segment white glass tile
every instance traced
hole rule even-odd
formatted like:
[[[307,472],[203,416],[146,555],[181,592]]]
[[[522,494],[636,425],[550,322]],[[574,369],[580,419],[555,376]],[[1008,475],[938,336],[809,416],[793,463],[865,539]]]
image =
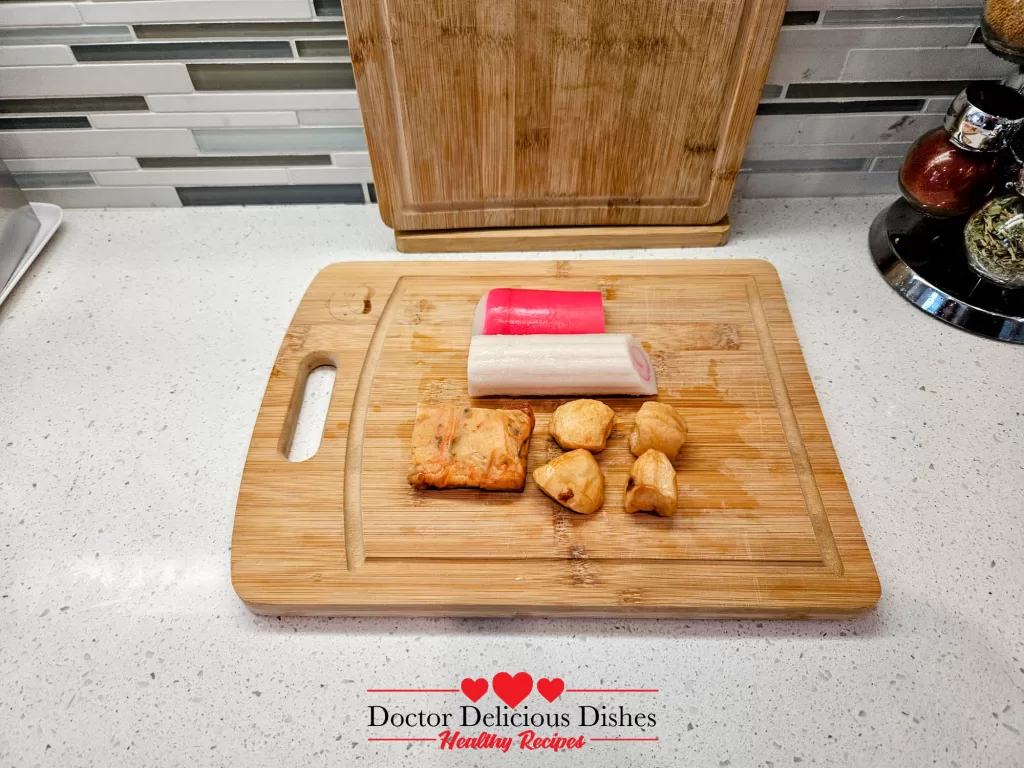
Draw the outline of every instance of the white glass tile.
[[[83,188],[62,188],[31,190],[25,190],[26,197],[33,202],[44,202],[56,204],[64,208],[107,208],[181,207],[181,202],[175,189],[171,187],[115,188],[85,187]]]
[[[183,22],[214,21],[290,20],[312,18],[312,13],[308,0],[120,0],[105,2],[79,2],[82,18],[88,23]]]
[[[294,126],[298,124],[295,112],[237,112],[217,113],[209,112],[187,113],[129,113],[110,113],[90,115],[89,119],[95,128],[179,128],[278,126]]]
[[[0,157],[9,158],[132,156],[151,154],[170,155],[194,155],[198,153],[191,131],[181,129],[151,130],[61,130],[0,132]]]
[[[368,182],[373,180],[371,168],[321,168],[308,167],[304,168],[292,168],[287,171],[292,184],[326,184],[359,183]]]
[[[0,2],[0,27],[62,26],[67,25],[77,25],[82,23],[82,19],[73,3],[63,2]]]
[[[61,45],[14,46],[0,45],[0,67],[15,66],[74,64],[76,61],[69,47]],[[0,35],[0,43],[4,42]]]
[[[135,159],[130,157],[97,157],[71,158],[54,157],[50,158],[31,158],[6,160],[6,164],[12,173],[93,171],[98,170],[129,170],[136,169],[140,166]]]
[[[335,109],[359,109],[357,93],[352,90],[326,90],[322,91],[261,91],[198,93],[182,95],[160,95],[146,96],[151,110],[158,112],[194,112],[209,111],[220,112],[243,111],[277,111]]]
[[[6,67],[0,80],[0,98],[35,98],[55,96],[91,96],[164,93],[191,93],[193,88],[185,65],[180,63],[144,63],[140,64],[100,64],[66,67]]]

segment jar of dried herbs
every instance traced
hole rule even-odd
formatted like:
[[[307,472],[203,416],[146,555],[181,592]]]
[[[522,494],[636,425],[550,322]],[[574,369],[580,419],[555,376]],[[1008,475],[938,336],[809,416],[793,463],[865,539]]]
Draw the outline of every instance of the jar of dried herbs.
[[[1024,64],[1024,0],[986,0],[982,18],[982,37],[987,47],[999,56]]]
[[[964,231],[964,239],[968,264],[979,275],[1005,287],[1012,288],[1024,287],[1024,198],[1017,194],[993,198],[970,217]]]

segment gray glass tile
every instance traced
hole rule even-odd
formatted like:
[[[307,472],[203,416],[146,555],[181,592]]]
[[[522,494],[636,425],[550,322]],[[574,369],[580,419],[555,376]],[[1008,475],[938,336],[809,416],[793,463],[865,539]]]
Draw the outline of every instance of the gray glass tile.
[[[92,127],[85,116],[54,116],[52,117],[30,117],[0,118],[0,131],[19,130],[83,129]]]
[[[865,171],[872,160],[869,158],[848,158],[846,159],[793,159],[771,160],[744,160],[741,170],[757,173],[780,172],[846,172]]]
[[[145,111],[149,108],[143,96],[120,96],[118,97],[48,98],[36,99],[16,99],[0,100],[0,113],[14,114],[37,113],[86,112]]]
[[[768,83],[783,84],[797,82],[807,82],[828,81],[838,79],[842,73],[847,51],[843,49],[819,50],[809,54],[808,50],[794,49],[779,45],[776,49],[767,78]],[[802,31],[803,28],[795,28],[787,31]]]
[[[764,86],[762,90],[761,99],[770,99],[781,98],[784,88],[783,86],[769,84]]]
[[[117,25],[94,25],[96,26],[3,28],[2,35],[2,45],[66,44],[100,42],[131,41],[132,37],[129,27]]]
[[[332,164],[330,155],[278,155],[256,156],[210,156],[188,157],[137,157],[139,167],[146,169],[191,168],[261,167],[329,166]]]
[[[299,57],[348,57],[350,54],[347,40],[300,40],[295,43]]]
[[[930,113],[945,114],[950,106],[952,99],[948,97],[929,98],[924,111]]]
[[[187,67],[196,91],[222,91],[323,90],[355,89],[351,63],[295,63],[237,64],[190,64]]]
[[[341,0],[313,0],[313,4],[315,12],[318,17],[338,17],[342,16],[342,11]]]
[[[239,42],[146,43],[99,45],[76,45],[71,47],[76,59],[81,62],[220,59],[270,58],[292,58],[291,46],[285,41],[247,41]]]
[[[802,99],[912,97],[955,95],[965,88],[969,81],[963,80],[931,80],[927,81],[871,82],[796,83],[790,84],[786,92],[786,99]]]
[[[784,14],[782,25],[786,26],[813,25],[817,23],[819,16],[819,11],[789,11]]]
[[[245,187],[178,187],[177,191],[184,206],[238,205],[254,205],[364,203],[362,184],[339,184],[331,185],[249,186]]]
[[[293,152],[363,151],[367,148],[362,127],[312,127],[305,128],[227,129],[194,129],[193,134],[200,151],[227,154]]]
[[[183,40],[188,39],[211,40],[222,38],[288,38],[321,36],[340,37],[346,34],[344,21],[314,21],[312,22],[269,22],[207,23],[185,24],[147,24],[134,26],[136,36],[141,40]]]
[[[752,198],[764,197],[771,198],[856,196],[888,194],[893,195],[898,193],[896,174],[872,173],[864,172],[810,173],[742,173],[735,188],[737,197]]]
[[[871,172],[897,172],[903,164],[904,155],[899,156],[881,157],[876,158],[870,168]]]
[[[759,105],[757,115],[831,114],[894,112],[903,113],[921,111],[925,105],[925,99],[885,99],[877,100],[826,101],[794,101]]]
[[[903,142],[836,144],[752,144],[747,147],[744,161],[761,160],[798,160],[851,158],[858,159],[886,156],[902,156],[909,150],[911,142]]]
[[[32,189],[56,187],[75,187],[92,186],[94,182],[90,174],[85,172],[41,172],[37,173],[29,173],[17,174],[13,176],[21,189]]]
[[[1016,66],[993,55],[982,46],[968,46],[957,48],[931,48],[876,50],[852,50],[848,55],[840,79],[844,81],[865,81],[888,80],[895,76],[911,80],[935,79],[940,80],[963,79],[1001,79],[1016,71]]]
[[[795,142],[807,144],[844,143],[850,144],[865,143],[906,142],[915,140],[925,132],[942,124],[942,116],[926,114],[900,115],[895,114],[870,114],[866,115],[816,115],[803,118]],[[791,118],[758,118],[763,119],[786,120]]]
[[[851,49],[895,49],[918,48],[966,47],[975,29],[975,23],[956,25],[904,26],[869,26],[865,27],[815,26],[787,27],[781,31],[775,51],[812,57],[830,56],[845,59]],[[913,79],[905,74],[902,79]]]
[[[912,24],[947,24],[969,22],[977,22],[980,14],[979,6],[965,6],[963,7],[928,8],[909,8],[838,10],[826,11],[823,21],[824,25],[846,25],[850,26]]]
[[[794,142],[802,124],[807,118],[803,116],[760,116],[755,119],[749,138],[749,145],[768,144],[790,144]]]

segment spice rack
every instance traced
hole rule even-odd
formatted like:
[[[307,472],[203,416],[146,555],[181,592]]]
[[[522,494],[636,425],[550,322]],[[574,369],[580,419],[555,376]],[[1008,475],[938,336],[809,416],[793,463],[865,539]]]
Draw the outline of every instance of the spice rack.
[[[977,275],[968,266],[963,238],[966,218],[944,219],[931,218],[913,208],[901,198],[878,214],[870,228],[869,241],[872,258],[886,282],[911,304],[943,322],[981,336],[1011,343],[1024,344],[1024,289],[1006,289]]]
[[[1024,287],[1012,287],[1007,274],[996,275],[979,262],[976,243],[967,248],[965,230],[982,224],[961,204],[970,198],[980,184],[989,182],[980,174],[995,172],[995,158],[991,169],[971,151],[978,149],[977,138],[998,139],[994,123],[984,123],[991,99],[977,100],[979,114],[967,115],[964,110],[974,108],[972,97],[987,95],[978,93],[976,82],[952,102],[944,128],[923,136],[911,149],[900,173],[901,198],[881,212],[871,224],[869,242],[872,258],[886,282],[912,305],[948,324],[991,339],[1024,345]],[[981,17],[984,44],[994,54],[1020,65],[1020,72],[1004,80],[1004,85],[1024,94],[1024,0],[987,0]],[[962,171],[965,183],[974,183],[975,189],[930,188],[904,182],[941,179],[947,183]],[[1024,130],[1014,124],[1018,137],[1012,156],[1021,164],[1020,143]],[[942,152],[930,146],[949,138],[949,151]],[[918,171],[918,178],[903,177],[908,168]],[[988,197],[999,195],[1000,180]],[[1024,197],[1024,190],[1018,182],[1017,192]],[[992,200],[983,210],[1000,201]]]

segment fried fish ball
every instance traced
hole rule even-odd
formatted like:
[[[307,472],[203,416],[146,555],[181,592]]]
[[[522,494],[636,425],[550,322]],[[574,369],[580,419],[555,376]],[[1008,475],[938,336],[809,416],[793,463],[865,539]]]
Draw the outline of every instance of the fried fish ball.
[[[643,453],[634,463],[627,482],[624,499],[626,511],[630,513],[641,511],[654,511],[660,516],[671,516],[676,513],[678,502],[678,493],[675,470],[667,456],[659,450],[650,449]]]
[[[638,457],[651,449],[659,451],[667,456],[670,460],[675,459],[687,438],[688,430],[685,420],[669,405],[654,401],[648,401],[643,404],[636,415],[634,427],[628,439],[628,446],[631,453]]]
[[[592,514],[600,508],[604,499],[604,478],[596,460],[590,452],[582,449],[577,449],[559,456],[548,463],[534,470],[533,479],[545,494],[575,512],[582,514]]]
[[[553,413],[550,430],[552,436],[561,447],[566,450],[583,449],[594,452],[603,451],[614,424],[614,410],[600,401],[589,399],[579,399],[561,405]]]

